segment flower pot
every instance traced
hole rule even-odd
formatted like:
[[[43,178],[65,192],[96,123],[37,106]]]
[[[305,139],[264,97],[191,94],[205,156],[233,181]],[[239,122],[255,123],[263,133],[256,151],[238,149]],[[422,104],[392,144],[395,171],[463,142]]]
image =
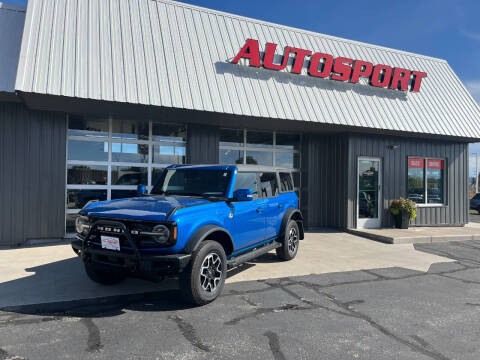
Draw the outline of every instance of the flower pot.
[[[410,220],[409,219],[409,214],[405,212],[401,212],[400,214],[394,215],[393,214],[395,228],[404,229],[408,229]]]

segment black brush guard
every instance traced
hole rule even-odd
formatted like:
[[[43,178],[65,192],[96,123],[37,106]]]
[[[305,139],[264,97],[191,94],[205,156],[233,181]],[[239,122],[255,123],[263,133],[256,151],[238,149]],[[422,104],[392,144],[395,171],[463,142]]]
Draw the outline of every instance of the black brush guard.
[[[97,220],[91,227],[87,235],[84,237],[77,235],[78,238],[73,240],[71,244],[75,252],[81,257],[84,262],[90,262],[90,261],[115,268],[116,267],[120,271],[127,271],[133,275],[137,275],[143,278],[154,280],[160,277],[171,275],[175,275],[183,271],[190,261],[191,254],[153,255],[141,253],[135,242],[132,238],[130,232],[122,222],[109,220]],[[110,226],[119,228],[124,232],[118,235],[124,236],[129,246],[132,250],[132,253],[126,253],[119,251],[98,248],[90,241],[90,237],[98,226]]]

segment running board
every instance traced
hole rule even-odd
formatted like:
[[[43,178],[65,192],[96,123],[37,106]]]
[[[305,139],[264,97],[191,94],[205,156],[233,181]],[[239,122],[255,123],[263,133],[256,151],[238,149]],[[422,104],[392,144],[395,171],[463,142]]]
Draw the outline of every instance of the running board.
[[[250,251],[244,254],[232,258],[227,261],[228,268],[234,267],[258,257],[274,249],[278,248],[282,246],[282,244],[276,241],[272,241],[272,242],[263,246]]]

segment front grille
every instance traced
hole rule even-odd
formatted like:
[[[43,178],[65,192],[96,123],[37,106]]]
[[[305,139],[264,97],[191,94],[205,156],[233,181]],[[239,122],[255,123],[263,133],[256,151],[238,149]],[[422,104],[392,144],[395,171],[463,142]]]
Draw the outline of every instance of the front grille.
[[[138,249],[162,248],[166,245],[161,245],[156,242],[152,236],[141,234],[139,232],[152,232],[153,226],[160,224],[156,222],[120,221],[111,219],[114,221],[124,224],[130,234],[130,238],[134,241],[135,245]],[[122,228],[121,227],[109,224],[102,224],[101,219],[91,219],[92,222],[98,221],[97,225],[92,230],[90,234],[89,241],[93,246],[101,247],[101,235],[118,237],[120,240],[121,251],[130,252],[134,252]]]

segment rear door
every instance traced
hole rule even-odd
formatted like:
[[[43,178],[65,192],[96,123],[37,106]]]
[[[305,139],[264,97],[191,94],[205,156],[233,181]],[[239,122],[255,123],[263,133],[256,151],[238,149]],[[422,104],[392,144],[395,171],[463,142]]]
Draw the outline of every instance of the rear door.
[[[277,227],[284,210],[281,202],[279,198],[279,189],[276,172],[264,172],[260,174],[260,189],[262,198],[265,200],[264,210],[265,216],[265,239],[273,238],[277,236]]]
[[[258,173],[252,172],[238,172],[236,180],[234,190],[241,189],[252,189],[254,199],[250,201],[232,202],[233,210],[234,227],[235,231],[232,235],[235,243],[235,250],[241,249],[252,245],[265,239],[265,213],[264,209],[266,200],[261,198],[259,195],[260,190]]]

